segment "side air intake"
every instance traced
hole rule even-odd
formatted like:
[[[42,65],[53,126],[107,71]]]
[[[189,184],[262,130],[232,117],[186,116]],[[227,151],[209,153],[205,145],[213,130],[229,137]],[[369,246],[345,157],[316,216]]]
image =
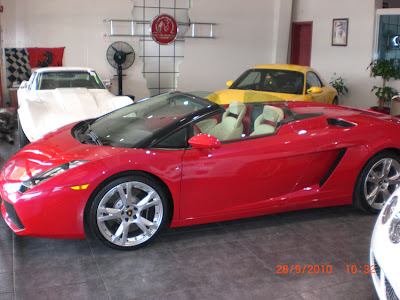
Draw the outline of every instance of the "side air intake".
[[[356,126],[356,124],[346,121],[338,119],[331,118],[327,118],[327,121],[329,125],[338,126],[336,127],[341,127],[345,128],[352,127]]]

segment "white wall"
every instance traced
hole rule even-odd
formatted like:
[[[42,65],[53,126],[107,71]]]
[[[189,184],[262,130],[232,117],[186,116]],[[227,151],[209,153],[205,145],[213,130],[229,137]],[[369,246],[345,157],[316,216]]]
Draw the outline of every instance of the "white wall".
[[[225,81],[236,78],[249,67],[260,64],[286,61],[290,28],[290,18],[292,7],[292,0],[247,0],[245,4],[242,0],[193,0],[193,8],[189,11],[192,21],[203,22],[214,22],[218,24],[214,29],[215,39],[186,39],[184,52],[185,58],[180,67],[180,74],[178,80],[178,90],[217,90],[225,88]],[[133,0],[116,0],[111,2],[106,0],[87,0],[83,2],[79,0],[2,0],[6,11],[2,15],[4,47],[56,47],[65,46],[64,66],[88,66],[96,69],[103,79],[110,79],[116,72],[106,61],[105,55],[108,46],[114,41],[125,39],[104,37],[109,31],[108,23],[103,23],[103,19],[132,19]],[[124,72],[124,94],[134,94],[138,99],[149,96],[145,80],[141,72],[143,66],[142,61],[138,58],[139,50],[138,38],[125,38],[136,50],[137,57],[133,66]],[[117,85],[114,84],[114,93]]]
[[[313,36],[311,66],[315,68],[329,81],[334,72],[343,77],[350,91],[349,95],[342,98],[342,104],[365,108],[376,104],[376,98],[370,91],[373,86],[381,84],[379,79],[370,78],[366,68],[371,61],[375,18],[375,5],[381,5],[382,0],[260,0],[193,0],[193,6],[190,11],[191,20],[198,22],[214,22],[218,24],[214,29],[215,39],[186,39],[184,52],[185,58],[180,67],[180,74],[178,78],[178,89],[183,91],[198,90],[208,90],[213,91],[225,88],[225,82],[236,78],[249,67],[260,64],[280,62],[286,61],[291,22],[313,21]],[[87,0],[83,2],[79,0],[1,0],[4,8],[1,18],[3,47],[56,47],[65,46],[64,66],[87,66],[95,68],[103,79],[111,79],[116,72],[106,61],[106,50],[112,42],[125,39],[103,36],[110,31],[107,23],[103,23],[104,18],[125,19],[132,19],[133,0]],[[149,95],[145,80],[141,72],[143,65],[137,54],[135,64],[124,72],[128,75],[124,78],[124,93],[134,95],[139,99]],[[349,18],[348,47],[331,46],[332,22],[333,18]],[[139,54],[139,42],[137,38],[125,38]],[[400,82],[389,82],[400,91]]]
[[[142,75],[142,61],[138,58],[139,50],[139,41],[131,38],[127,39],[112,37],[104,37],[104,34],[109,32],[109,24],[102,21],[107,18],[122,19],[132,19],[131,13],[133,6],[132,0],[115,0],[111,1],[101,0],[50,0],[17,0],[1,0],[4,7],[1,21],[3,32],[3,47],[60,47],[65,46],[64,58],[63,62],[65,66],[76,66],[91,67],[95,69],[103,80],[110,79],[116,74],[116,70],[109,65],[106,59],[106,50],[113,41],[124,40],[133,46],[137,55],[134,64],[124,72],[123,92],[127,94],[135,95],[138,100],[149,95],[145,80]],[[117,94],[117,80],[113,81],[113,92]]]
[[[180,73],[178,79],[178,90],[186,91],[201,90],[215,91],[226,88],[225,82],[236,78],[247,69],[256,65],[286,61],[290,24],[290,17],[292,5],[292,0],[245,0],[217,0],[193,0],[193,6],[189,13],[192,22],[217,22],[214,32],[216,39],[185,39],[185,58],[180,67]]]
[[[374,85],[380,85],[381,81],[379,78],[370,78],[370,73],[367,68],[371,61],[372,57],[375,20],[375,6],[378,5],[375,0],[338,0],[334,1],[326,0],[317,1],[320,5],[316,6],[316,0],[295,0],[293,4],[292,22],[313,21],[312,49],[311,66],[319,71],[326,80],[329,82],[334,72],[343,77],[351,93],[341,98],[341,104],[363,108],[368,108],[377,104],[377,97],[370,91]],[[349,22],[348,43],[347,47],[335,46],[331,46],[332,22],[333,18],[349,18]],[[399,90],[400,82],[389,81],[391,85]]]

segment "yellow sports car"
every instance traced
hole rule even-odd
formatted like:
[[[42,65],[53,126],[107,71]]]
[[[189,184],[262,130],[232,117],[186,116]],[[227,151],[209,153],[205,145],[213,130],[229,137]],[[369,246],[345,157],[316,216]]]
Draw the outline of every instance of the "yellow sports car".
[[[258,102],[282,100],[293,101],[303,101],[338,104],[338,94],[335,88],[328,86],[321,76],[314,69],[304,66],[285,64],[273,64],[269,65],[262,65],[256,66],[246,71],[235,81],[231,81],[225,82],[229,89],[218,91],[206,97],[210,100],[219,104],[228,104],[233,100],[241,102]]]

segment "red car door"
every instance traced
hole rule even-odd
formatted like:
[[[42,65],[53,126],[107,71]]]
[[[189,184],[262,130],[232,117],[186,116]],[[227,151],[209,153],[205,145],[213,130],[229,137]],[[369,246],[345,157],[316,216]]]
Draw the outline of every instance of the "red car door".
[[[220,149],[206,150],[190,149],[186,150],[183,159],[183,164],[181,188],[180,215],[181,220],[194,218],[211,217],[210,220],[229,219],[229,215],[239,212],[249,212],[254,211],[255,215],[261,210],[286,204],[291,193],[302,176],[309,166],[315,149],[309,138],[293,132],[291,125],[285,124],[277,134],[255,138],[249,138],[223,144]]]

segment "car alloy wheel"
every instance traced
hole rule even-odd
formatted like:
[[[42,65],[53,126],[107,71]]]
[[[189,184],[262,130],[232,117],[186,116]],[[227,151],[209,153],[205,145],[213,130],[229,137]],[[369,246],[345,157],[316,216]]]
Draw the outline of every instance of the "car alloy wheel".
[[[143,246],[152,239],[163,225],[167,211],[163,189],[157,184],[153,182],[146,177],[136,176],[132,176],[119,179],[109,184],[100,191],[92,205],[90,216],[91,225],[97,237],[110,247],[125,250],[129,250]]]
[[[384,158],[376,162],[369,171],[364,181],[364,195],[369,205],[370,206],[375,209],[381,210],[386,202],[389,198],[393,191],[399,186],[400,182],[400,166],[399,162],[392,158]]]
[[[366,164],[360,174],[355,187],[355,199],[354,199],[356,206],[366,211],[373,212],[380,211],[396,188],[400,186],[400,158],[396,155],[390,152],[385,151],[370,159]]]

